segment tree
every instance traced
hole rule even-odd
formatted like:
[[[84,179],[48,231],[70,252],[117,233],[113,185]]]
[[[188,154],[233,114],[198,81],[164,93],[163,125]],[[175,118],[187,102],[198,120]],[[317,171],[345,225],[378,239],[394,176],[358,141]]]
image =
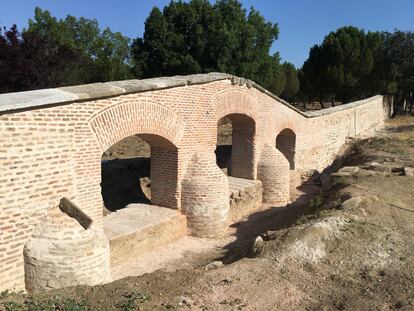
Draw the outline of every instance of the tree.
[[[329,94],[334,94],[346,102],[351,99],[357,98],[363,92],[362,88],[363,82],[372,70],[374,63],[372,52],[368,45],[367,37],[364,31],[354,27],[350,26],[340,28],[335,32],[328,34],[321,45],[316,45],[310,49],[309,57],[303,66],[302,71],[306,79],[311,85],[314,95],[318,94],[322,102],[325,95]]]
[[[408,31],[404,32],[400,31],[396,31],[392,34],[386,33],[385,36],[385,57],[384,55],[385,62],[388,66],[388,74],[392,80],[391,84],[391,88],[398,97],[397,102],[401,107],[407,99],[409,103],[409,111],[411,111],[413,104],[414,78],[414,32]],[[404,107],[405,113],[408,107]]]
[[[278,25],[266,21],[260,13],[251,8],[248,14],[239,1],[233,0],[219,0],[213,6],[208,0],[190,0],[189,2],[177,1],[170,2],[162,11],[155,7],[151,12],[145,23],[145,31],[143,37],[135,39],[132,46],[134,65],[134,73],[139,77],[150,77],[166,75],[187,74],[217,71],[230,73],[252,79],[266,87],[270,87],[274,80],[274,75],[277,71],[278,55],[270,56],[269,52],[272,44],[278,35]]]
[[[34,19],[29,19],[29,23],[28,32],[35,32],[40,35],[61,45],[67,46],[74,50],[77,50],[85,56],[92,60],[91,67],[83,69],[94,75],[94,81],[107,81],[127,79],[132,77],[130,66],[130,39],[117,32],[113,33],[108,27],[103,32],[99,27],[98,23],[95,19],[77,18],[69,15],[64,19],[59,20],[52,16],[48,10],[44,11],[37,7],[35,11]]]
[[[286,77],[286,84],[284,89],[282,93],[282,97],[283,97],[290,100],[291,99],[296,95],[299,90],[300,82],[299,83],[298,73],[294,65],[290,63],[286,62],[283,65],[284,72]]]
[[[34,31],[19,33],[15,24],[11,29],[0,32],[0,92],[13,92],[33,89],[55,87],[66,85],[85,83],[85,81],[89,81],[90,77],[85,75],[83,68],[89,65],[90,60],[78,52],[65,45],[60,45],[53,41]]]
[[[274,69],[273,70],[272,75],[272,81],[269,87],[270,91],[277,96],[280,96],[285,88],[286,84],[286,75],[283,67],[279,64],[279,60],[277,60],[270,68]]]

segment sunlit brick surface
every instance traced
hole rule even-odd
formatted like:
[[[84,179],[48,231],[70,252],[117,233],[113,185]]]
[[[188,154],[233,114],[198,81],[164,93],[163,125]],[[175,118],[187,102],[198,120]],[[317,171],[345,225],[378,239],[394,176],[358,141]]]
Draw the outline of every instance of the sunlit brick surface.
[[[0,289],[24,289],[24,270],[23,247],[49,209],[57,206],[61,198],[66,196],[76,204],[88,215],[94,219],[96,228],[102,229],[101,155],[109,146],[130,135],[141,134],[151,144],[152,162],[153,204],[181,209],[184,203],[191,209],[190,230],[194,235],[207,236],[220,235],[226,225],[228,210],[228,186],[215,164],[213,158],[217,137],[217,123],[220,118],[229,115],[233,118],[235,131],[232,167],[236,177],[252,179],[262,178],[264,198],[268,192],[273,197],[278,196],[279,188],[270,191],[276,171],[257,173],[260,159],[273,163],[271,157],[275,150],[269,149],[268,155],[262,156],[263,145],[276,148],[276,137],[283,129],[291,129],[296,136],[295,153],[291,160],[298,175],[312,169],[321,170],[329,165],[347,138],[371,132],[382,125],[385,117],[382,97],[376,97],[362,104],[318,116],[308,117],[299,113],[258,88],[232,83],[231,78],[218,81],[114,96],[96,100],[78,101],[42,107],[28,107],[11,112],[0,112]],[[283,198],[280,202],[285,202],[285,188],[281,186],[279,195]],[[200,154],[199,160],[194,160],[194,154]],[[215,190],[217,202],[212,199]],[[202,163],[203,159],[208,159],[209,163]],[[205,182],[204,190],[200,182]]]

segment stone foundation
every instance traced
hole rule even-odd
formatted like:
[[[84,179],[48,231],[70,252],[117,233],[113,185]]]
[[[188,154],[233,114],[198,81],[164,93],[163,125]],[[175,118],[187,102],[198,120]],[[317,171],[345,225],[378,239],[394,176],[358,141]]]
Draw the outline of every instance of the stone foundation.
[[[229,211],[229,205],[228,196],[229,190],[227,177],[215,163],[215,156],[212,151],[211,153],[202,154],[196,154],[192,157],[182,184],[182,208],[187,217],[189,234],[198,237],[222,237],[226,232],[228,227]]]
[[[260,160],[258,164],[258,179],[261,180],[263,187],[263,202],[275,205],[276,206],[284,206],[289,202],[290,176],[289,162],[281,152],[274,147],[268,144],[264,146]]]
[[[25,276],[26,291],[31,292],[48,289],[54,289],[71,286],[82,285],[93,285],[102,284],[111,281],[109,259],[109,243],[102,230],[90,229],[85,230],[76,220],[57,209],[49,213],[45,220],[39,225],[32,237],[26,244],[24,248]]]
[[[256,211],[260,210],[262,203],[262,183],[258,180],[250,180],[232,177],[228,177],[229,182],[230,204],[230,219],[232,223],[236,222]]]

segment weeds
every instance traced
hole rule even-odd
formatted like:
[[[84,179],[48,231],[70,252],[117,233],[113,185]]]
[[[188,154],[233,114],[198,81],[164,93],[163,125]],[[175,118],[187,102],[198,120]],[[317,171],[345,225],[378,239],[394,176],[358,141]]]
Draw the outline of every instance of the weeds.
[[[332,186],[336,188],[342,188],[348,186],[350,184],[346,178],[342,176],[338,176],[334,178],[333,179]]]
[[[3,307],[4,306],[6,311],[20,311],[24,310],[24,306],[21,304],[17,302],[11,301],[12,302],[7,302],[3,303]]]
[[[9,296],[10,292],[7,290],[0,292],[0,299],[3,299]]]
[[[126,294],[122,296],[127,299],[118,305],[119,308],[124,311],[131,311],[136,310],[137,306],[137,303],[142,303],[146,302],[150,300],[150,295],[147,293],[143,292],[143,293],[135,291],[136,292]]]
[[[350,148],[353,152],[358,154],[362,153],[362,140],[356,139],[358,140],[354,140],[351,145],[351,148]]]
[[[23,303],[12,301],[4,302],[3,305],[6,311],[22,311],[26,310],[33,311],[87,311],[91,310],[89,306],[86,301],[77,301],[70,298],[66,298],[62,299],[57,296],[44,301],[35,299],[32,297],[28,297]]]

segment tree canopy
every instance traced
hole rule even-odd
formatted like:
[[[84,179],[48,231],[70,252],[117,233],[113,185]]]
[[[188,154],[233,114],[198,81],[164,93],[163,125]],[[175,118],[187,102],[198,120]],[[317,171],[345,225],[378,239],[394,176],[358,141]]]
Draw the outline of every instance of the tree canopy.
[[[90,66],[90,59],[78,53],[66,45],[60,45],[49,38],[41,35],[36,32],[27,32],[19,33],[15,25],[11,29],[0,32],[0,92],[11,92],[42,88],[55,87],[65,85],[84,83],[84,81],[90,81],[91,77],[85,74],[84,68]]]
[[[405,98],[409,97],[412,105],[412,93],[414,89],[414,32],[395,31],[394,33],[384,32],[369,32],[350,26],[341,28],[327,35],[322,43],[311,48],[308,58],[301,69],[299,76],[301,83],[301,93],[310,96],[316,96],[322,100],[327,96],[337,97],[345,102],[378,94],[393,94]]]
[[[34,19],[29,19],[28,29],[23,32],[33,32],[56,43],[56,44],[66,46],[75,51],[92,60],[91,66],[84,69],[89,71],[93,77],[93,81],[106,81],[127,79],[132,77],[129,66],[130,58],[130,53],[129,48],[130,39],[124,36],[119,32],[112,32],[109,28],[105,28],[102,32],[96,19],[79,18],[69,15],[64,19],[59,20],[51,15],[49,11],[44,11],[37,7],[35,11]]]
[[[279,78],[279,54],[269,55],[271,45],[278,37],[279,32],[278,25],[266,21],[262,15],[252,8],[247,12],[239,1],[231,0],[219,0],[213,6],[208,0],[192,0],[188,2],[178,1],[171,1],[162,11],[155,7],[151,12],[145,23],[145,31],[143,37],[135,39],[132,45],[134,62],[134,73],[139,77],[151,77],[165,75],[188,74],[216,71],[225,72],[249,78],[267,87],[271,87]]]
[[[367,32],[352,26],[342,27],[328,34],[321,44],[311,47],[308,58],[300,69],[287,62],[281,64],[281,58],[278,52],[270,54],[272,44],[279,38],[279,24],[268,21],[252,7],[247,11],[238,0],[218,0],[213,3],[207,0],[172,1],[161,9],[154,7],[147,18],[143,35],[131,41],[119,32],[113,32],[108,28],[100,29],[97,20],[68,15],[63,19],[58,19],[45,10],[36,7],[33,19],[29,20],[27,28],[19,32],[16,26],[0,29],[0,93],[94,82],[200,73],[216,71],[229,73],[251,79],[278,95],[292,102],[299,93],[302,98],[318,98],[322,104],[325,98],[339,98],[343,103],[377,94],[396,94],[400,102],[408,99],[413,106],[414,76],[414,32],[407,31],[383,32]]]

